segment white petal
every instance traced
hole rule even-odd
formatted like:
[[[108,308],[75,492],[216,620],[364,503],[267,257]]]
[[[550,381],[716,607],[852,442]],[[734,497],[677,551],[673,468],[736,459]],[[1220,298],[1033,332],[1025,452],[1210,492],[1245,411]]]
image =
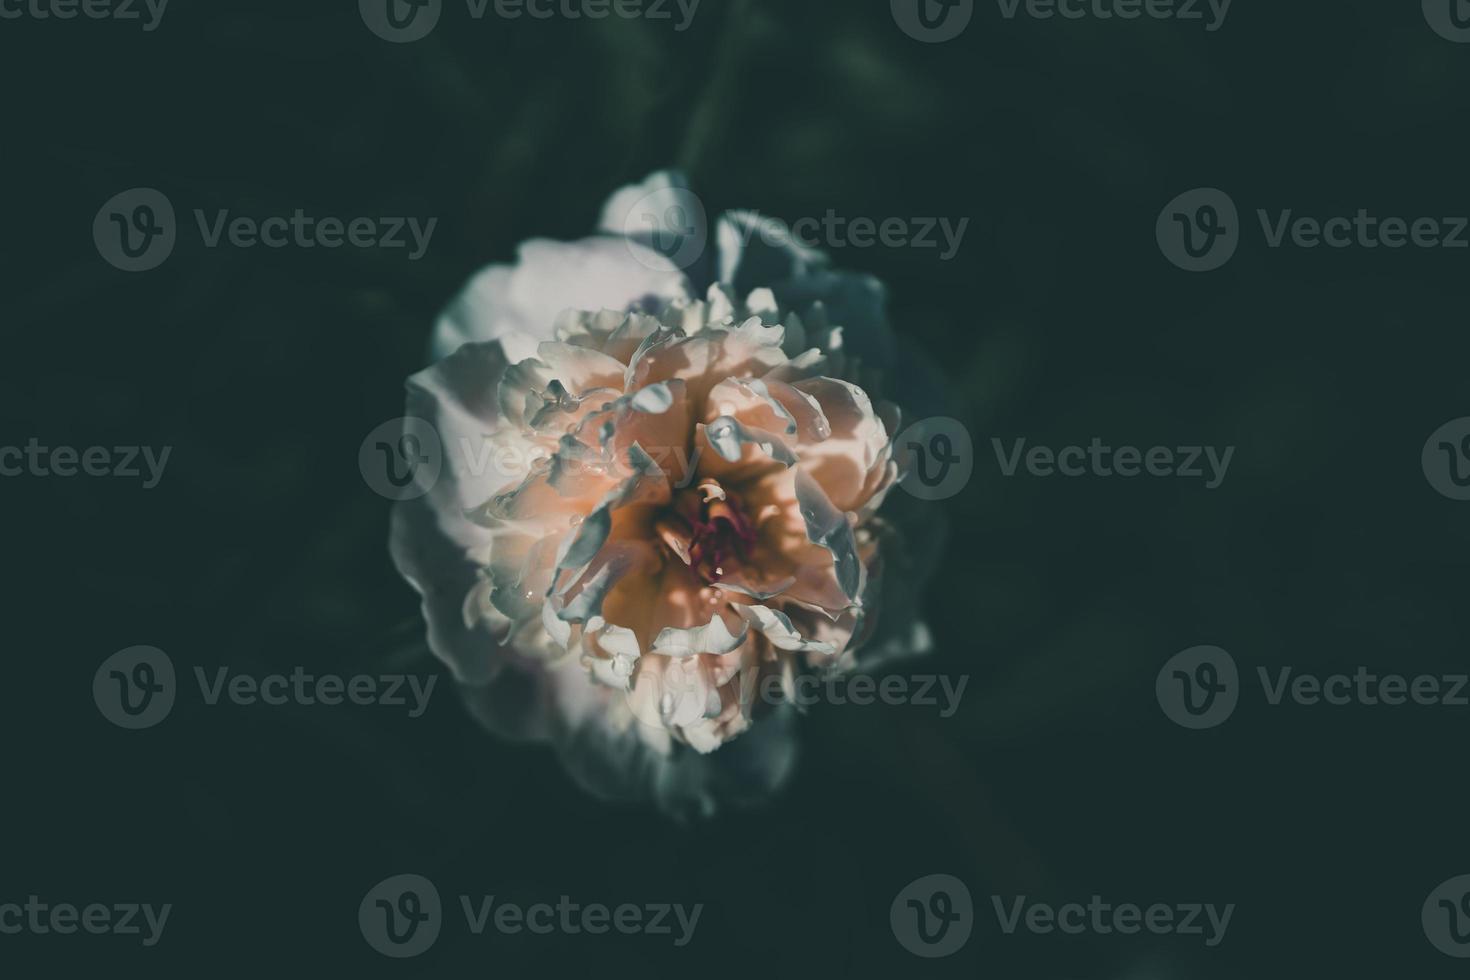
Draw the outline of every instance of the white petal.
[[[761,605],[739,605],[736,609],[769,640],[774,647],[781,650],[834,654],[836,649],[828,643],[810,640],[802,636],[784,613]]]
[[[431,351],[435,358],[445,357],[466,342],[500,341],[512,362],[533,356],[537,343],[553,339],[558,316],[564,309],[599,310],[606,308],[626,311],[647,306],[652,299],[660,304],[690,297],[685,276],[675,265],[654,252],[625,239],[591,238],[570,243],[539,239],[522,244],[516,264],[490,266],[474,276],[437,321]]]
[[[653,653],[679,658],[708,653],[722,655],[736,649],[744,642],[749,628],[743,624],[739,634],[732,634],[720,615],[716,612],[706,625],[686,629],[666,628],[654,639]]]
[[[438,481],[426,495],[394,505],[389,549],[399,573],[420,593],[430,649],[462,680],[486,681],[503,666],[496,624],[489,618],[465,619],[465,604],[472,591],[482,587],[481,565],[469,556],[486,551],[492,536],[465,516],[465,510],[497,489],[498,475],[475,474],[456,453],[448,452]],[[467,346],[454,356],[408,380],[408,414],[428,420],[446,445],[455,445],[461,436],[477,443],[499,422],[493,398],[488,396],[506,367],[504,355],[494,344]]]

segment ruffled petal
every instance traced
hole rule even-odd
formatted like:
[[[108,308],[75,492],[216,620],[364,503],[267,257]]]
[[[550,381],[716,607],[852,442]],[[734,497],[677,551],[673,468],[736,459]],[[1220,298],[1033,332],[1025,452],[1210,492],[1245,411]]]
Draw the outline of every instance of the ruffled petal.
[[[499,340],[512,363],[534,356],[538,344],[555,339],[554,332],[560,314],[566,309],[599,310],[606,308],[626,311],[661,308],[666,303],[690,297],[687,277],[674,265],[653,250],[620,238],[589,238],[571,243],[539,239],[522,244],[515,265],[491,265],[475,275],[436,323],[430,353],[436,359],[446,356],[465,343]]]

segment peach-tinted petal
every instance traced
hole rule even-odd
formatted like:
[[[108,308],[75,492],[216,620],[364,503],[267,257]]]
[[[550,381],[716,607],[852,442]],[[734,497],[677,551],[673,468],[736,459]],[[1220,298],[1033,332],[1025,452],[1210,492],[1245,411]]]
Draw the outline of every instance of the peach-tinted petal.
[[[828,378],[816,378],[798,382],[792,386],[793,390],[810,395],[817,401],[830,427],[830,437],[804,449],[803,466],[837,508],[844,511],[858,510],[873,493],[873,474],[887,466],[889,436],[866,395],[860,388],[847,382]]]

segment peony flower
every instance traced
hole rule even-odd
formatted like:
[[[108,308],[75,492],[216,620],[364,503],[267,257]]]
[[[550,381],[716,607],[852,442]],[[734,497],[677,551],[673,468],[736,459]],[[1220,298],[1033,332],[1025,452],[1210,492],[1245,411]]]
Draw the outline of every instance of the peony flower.
[[[870,277],[833,270],[819,252],[770,242],[778,226],[745,212],[720,216],[710,249],[639,233],[633,218],[637,208],[699,207],[676,174],[660,174],[611,198],[598,236],[571,243],[528,241],[515,265],[493,265],[475,277],[435,327],[432,366],[408,379],[408,414],[432,424],[444,449],[443,473],[421,496],[395,504],[391,547],[399,571],[421,593],[430,649],[450,667],[476,717],[502,736],[552,743],[578,783],[606,798],[650,800],[673,812],[710,812],[718,802],[759,800],[786,780],[796,757],[789,694],[799,672],[856,670],[880,656],[922,652],[929,640],[912,607],[921,577],[898,529],[879,510],[900,476],[891,443],[899,428],[899,410],[865,390],[866,365],[895,362],[880,283]],[[903,570],[893,602],[882,602],[889,567]]]

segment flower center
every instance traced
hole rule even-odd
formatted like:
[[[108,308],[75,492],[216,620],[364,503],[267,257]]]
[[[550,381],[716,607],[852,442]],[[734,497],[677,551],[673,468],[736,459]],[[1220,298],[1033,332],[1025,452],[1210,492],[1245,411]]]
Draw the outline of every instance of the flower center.
[[[747,516],[738,496],[723,489],[715,480],[707,478],[694,487],[677,492],[669,512],[659,518],[655,525],[663,544],[707,583],[717,582],[749,559],[757,537],[754,526]]]

